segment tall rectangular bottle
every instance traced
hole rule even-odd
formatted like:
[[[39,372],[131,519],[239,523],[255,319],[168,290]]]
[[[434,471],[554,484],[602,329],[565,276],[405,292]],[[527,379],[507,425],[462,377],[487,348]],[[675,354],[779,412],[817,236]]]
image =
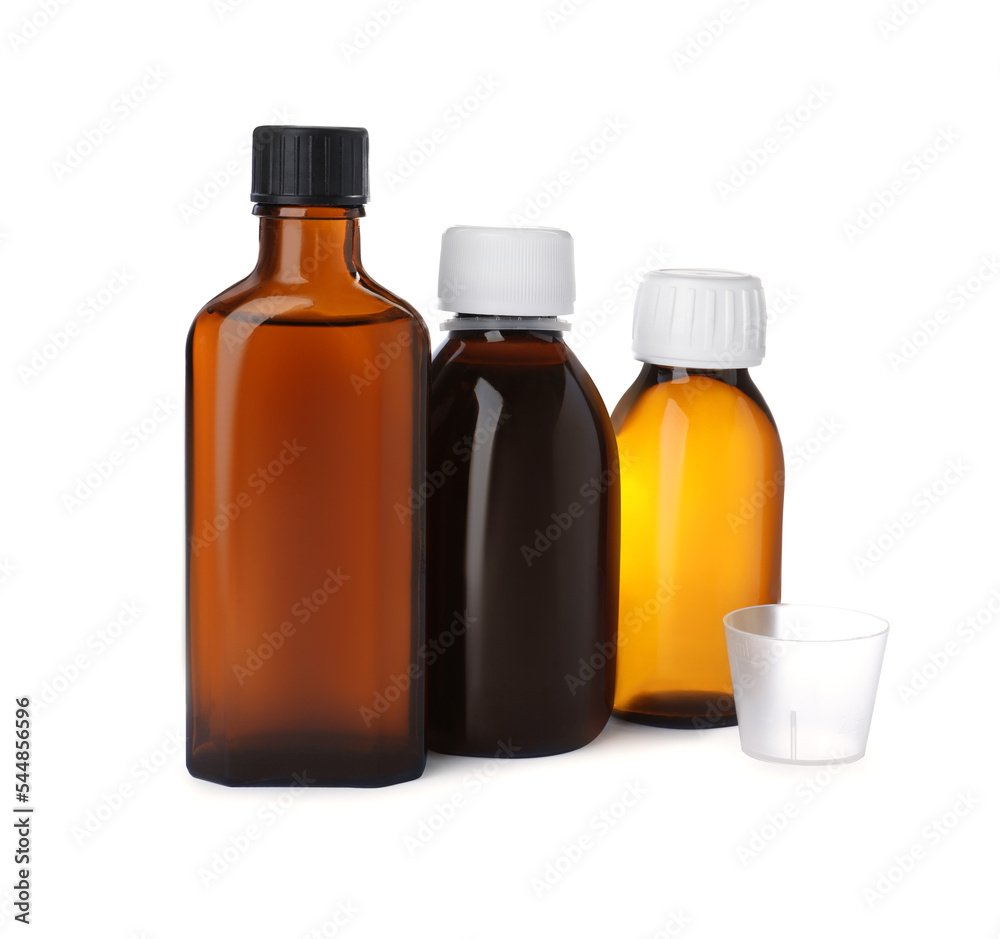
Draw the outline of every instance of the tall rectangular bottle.
[[[424,765],[423,684],[418,672],[409,679],[423,638],[423,512],[395,513],[424,475],[428,332],[414,309],[373,281],[360,264],[358,221],[368,200],[367,133],[363,128],[258,127],[253,134],[253,198],[260,221],[260,251],[255,270],[201,309],[189,333],[187,352],[187,766],[194,776],[229,785],[379,786],[419,777]]]

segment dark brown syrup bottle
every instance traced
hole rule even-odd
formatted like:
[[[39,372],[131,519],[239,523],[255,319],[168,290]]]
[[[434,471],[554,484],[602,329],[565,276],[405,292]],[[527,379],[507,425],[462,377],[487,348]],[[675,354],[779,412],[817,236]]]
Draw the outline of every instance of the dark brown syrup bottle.
[[[421,494],[428,511],[428,744],[431,749],[454,754],[526,757],[570,751],[596,738],[610,717],[614,695],[619,547],[619,495],[617,451],[611,422],[595,385],[561,337],[567,324],[556,317],[573,310],[572,240],[567,233],[550,229],[498,229],[453,227],[443,236],[441,306],[458,313],[431,366],[428,480]]]

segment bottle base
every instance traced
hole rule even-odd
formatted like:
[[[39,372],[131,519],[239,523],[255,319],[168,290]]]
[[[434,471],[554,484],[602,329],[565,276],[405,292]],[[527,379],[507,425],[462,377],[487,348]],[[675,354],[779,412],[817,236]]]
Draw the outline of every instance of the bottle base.
[[[439,754],[456,756],[503,759],[527,759],[552,756],[575,751],[593,742],[603,729],[604,724],[597,732],[572,741],[519,743],[509,735],[499,736],[490,744],[458,740],[453,738],[428,736],[428,750]]]
[[[737,717],[732,694],[705,691],[648,694],[634,697],[626,707],[616,707],[613,712],[615,717],[632,722],[673,729],[704,729],[737,726]]]
[[[378,788],[412,780],[422,776],[427,756],[422,749],[416,754],[411,750],[390,752],[378,754],[350,752],[343,750],[327,751],[320,747],[289,747],[250,746],[225,748],[210,742],[189,750],[187,756],[187,770],[193,777],[229,787]]]

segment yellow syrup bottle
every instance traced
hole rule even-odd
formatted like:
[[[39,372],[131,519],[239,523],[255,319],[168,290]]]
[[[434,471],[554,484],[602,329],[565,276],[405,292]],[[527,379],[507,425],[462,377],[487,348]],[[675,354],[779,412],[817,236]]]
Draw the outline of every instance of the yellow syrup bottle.
[[[736,717],[722,618],[733,609],[780,601],[781,536],[784,481],[782,448],[774,419],[747,371],[763,359],[766,316],[761,282],[753,276],[720,270],[660,270],[646,274],[636,297],[632,352],[644,365],[613,413],[621,466],[621,573],[615,716],[664,727],[703,728],[734,725]]]

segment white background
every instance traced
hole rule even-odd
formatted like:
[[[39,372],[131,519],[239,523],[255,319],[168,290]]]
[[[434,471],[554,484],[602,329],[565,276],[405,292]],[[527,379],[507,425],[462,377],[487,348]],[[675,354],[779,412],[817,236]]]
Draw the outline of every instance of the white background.
[[[997,707],[998,573],[997,278],[978,279],[1000,260],[997,5],[986,0],[913,0],[625,2],[543,3],[416,0],[370,3],[78,0],[44,13],[54,0],[6,0],[3,7],[0,245],[4,316],[2,388],[6,451],[0,540],[5,730],[12,753],[14,695],[34,695],[34,759],[33,927],[35,936],[426,936],[997,936]],[[740,753],[737,728],[687,734],[613,722],[592,746],[562,757],[502,764],[431,755],[423,779],[383,791],[304,791],[269,810],[280,792],[227,789],[189,778],[183,764],[183,345],[196,309],[251,268],[257,253],[246,144],[255,123],[363,124],[371,132],[372,196],[362,249],[372,275],[431,315],[440,234],[450,223],[515,224],[519,218],[571,230],[577,242],[577,350],[612,407],[638,370],[630,355],[631,278],[648,266],[726,266],[760,275],[772,304],[767,362],[754,374],[780,425],[789,465],[783,599],[869,609],[892,623],[867,757],[839,772],[757,763]],[[76,507],[63,498],[115,449],[125,460]],[[10,913],[13,832],[4,835],[0,933],[21,934]],[[593,845],[541,895],[531,884],[586,834]],[[95,313],[81,308],[123,270],[128,285]],[[199,874],[227,851],[233,862],[207,886]],[[13,804],[13,757],[2,771],[2,802]],[[885,554],[861,570],[857,561],[881,535]],[[631,783],[644,794],[622,813],[615,804]],[[134,622],[111,626],[126,604],[140,607]],[[261,833],[242,854],[233,849],[251,825]],[[962,797],[975,804],[964,819],[947,814]],[[621,816],[602,836],[600,812]],[[914,525],[888,533],[907,511]]]

